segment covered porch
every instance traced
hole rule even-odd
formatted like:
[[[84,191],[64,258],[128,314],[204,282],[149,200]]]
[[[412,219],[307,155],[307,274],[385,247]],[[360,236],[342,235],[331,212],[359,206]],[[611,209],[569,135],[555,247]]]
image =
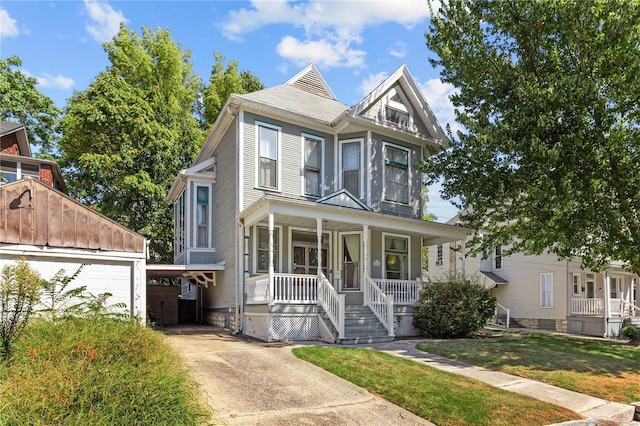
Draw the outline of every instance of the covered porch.
[[[448,241],[464,241],[469,230],[460,227],[389,215],[373,212],[360,205],[338,205],[266,195],[240,214],[243,231],[243,272],[244,318],[263,316],[264,327],[271,329],[268,321],[282,315],[310,317],[318,317],[318,333],[322,334],[323,321],[332,334],[339,339],[346,338],[349,333],[347,310],[357,305],[367,307],[382,325],[388,337],[394,337],[401,327],[400,319],[411,311],[411,307],[417,300],[424,283],[422,279],[422,247]]]

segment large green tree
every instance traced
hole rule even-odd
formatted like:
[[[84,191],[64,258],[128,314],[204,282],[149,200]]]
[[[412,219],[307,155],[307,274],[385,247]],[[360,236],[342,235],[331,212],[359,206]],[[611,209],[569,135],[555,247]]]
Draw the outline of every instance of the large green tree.
[[[214,56],[215,62],[212,68],[209,84],[204,90],[204,111],[205,127],[208,128],[214,123],[230,95],[234,93],[239,94],[248,93],[264,89],[264,87],[260,80],[248,71],[238,72],[238,63],[234,60],[230,61],[225,69],[224,63],[225,57],[214,51]]]
[[[103,45],[112,64],[92,82],[86,90],[74,93],[68,104],[61,124],[62,134],[60,145],[71,193],[109,217],[149,238],[152,261],[172,261],[173,217],[172,209],[165,197],[179,171],[189,166],[201,146],[204,135],[194,114],[201,87],[201,80],[192,70],[190,54],[173,41],[169,30],[142,28],[142,37],[121,25],[119,33],[110,41]]]
[[[612,259],[626,261],[631,270],[640,272],[640,2],[636,0],[561,0],[537,1],[445,0],[438,11],[433,11],[429,30],[426,35],[427,45],[437,55],[429,61],[441,70],[441,79],[458,89],[452,100],[463,130],[451,136],[452,146],[423,164],[432,181],[444,176],[443,190],[446,198],[458,197],[458,208],[465,210],[463,217],[469,226],[489,229],[489,237],[475,243],[475,247],[512,244],[512,250],[535,254],[547,250],[562,257],[578,257],[589,267],[602,271]]]
[[[16,122],[25,126],[30,143],[39,148],[39,156],[45,156],[55,151],[56,135],[55,129],[61,112],[55,105],[52,99],[41,93],[37,88],[38,82],[35,77],[29,76],[20,71],[22,60],[16,56],[10,56],[5,60],[0,58],[0,120]]]

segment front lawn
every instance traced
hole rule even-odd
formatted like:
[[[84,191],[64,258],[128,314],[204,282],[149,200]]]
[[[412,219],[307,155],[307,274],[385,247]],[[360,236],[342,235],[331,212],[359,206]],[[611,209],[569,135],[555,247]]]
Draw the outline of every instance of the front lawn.
[[[501,390],[471,379],[435,369],[416,362],[377,351],[353,348],[323,347],[298,347],[293,350],[295,355],[372,392],[440,426],[455,425],[494,425],[498,426],[543,425],[581,418],[576,413],[535,399]]]
[[[625,403],[640,401],[640,348],[615,342],[600,340],[580,338],[557,334],[546,334],[504,333],[503,336],[471,339],[427,340],[418,344],[418,349],[452,359],[535,380],[607,400]]]

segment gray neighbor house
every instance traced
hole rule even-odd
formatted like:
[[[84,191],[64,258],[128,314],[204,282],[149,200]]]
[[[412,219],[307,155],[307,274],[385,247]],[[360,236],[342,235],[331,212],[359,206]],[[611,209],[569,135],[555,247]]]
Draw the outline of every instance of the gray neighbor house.
[[[472,231],[461,227],[422,220],[423,177],[413,164],[428,156],[430,147],[447,147],[448,140],[406,66],[402,66],[352,108],[339,102],[313,63],[282,85],[243,95],[231,95],[192,166],[178,175],[167,197],[174,203],[175,227],[175,265],[182,273],[182,299],[196,299],[197,320],[268,341],[316,339],[338,343],[377,342],[416,334],[412,324],[412,309],[422,285],[422,247],[462,240]]]

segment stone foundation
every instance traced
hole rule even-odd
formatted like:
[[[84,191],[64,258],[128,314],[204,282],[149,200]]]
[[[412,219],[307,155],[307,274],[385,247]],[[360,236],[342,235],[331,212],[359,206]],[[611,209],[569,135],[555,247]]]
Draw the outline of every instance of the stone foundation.
[[[205,310],[203,313],[203,323],[227,329],[234,330],[236,323],[236,318],[235,311],[231,312],[225,308],[226,309],[214,310]]]
[[[564,333],[567,333],[568,329],[568,322],[566,319],[548,320],[544,320],[528,318],[512,318],[511,320],[515,322],[521,326],[521,327],[535,329],[542,329],[556,331]]]

